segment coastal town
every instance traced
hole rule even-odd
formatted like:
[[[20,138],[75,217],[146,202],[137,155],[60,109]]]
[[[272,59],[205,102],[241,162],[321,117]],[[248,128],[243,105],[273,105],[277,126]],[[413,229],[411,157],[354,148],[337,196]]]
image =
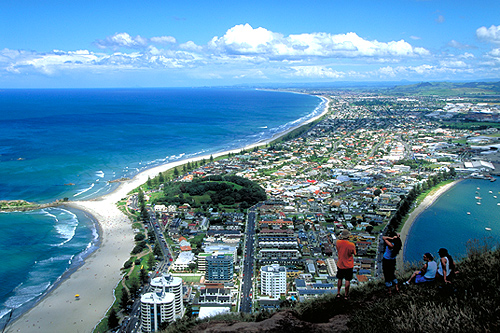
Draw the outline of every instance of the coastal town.
[[[144,224],[136,229],[137,234],[147,234],[158,261],[154,269],[149,271],[151,290],[136,299],[140,304],[141,320],[137,311],[136,327],[144,332],[155,331],[184,316],[204,318],[226,312],[271,311],[326,294],[337,292],[336,239],[343,229],[349,230],[356,248],[353,286],[380,278],[381,254],[381,237],[400,217],[406,199],[412,192],[428,190],[443,181],[473,177],[495,182],[500,160],[498,129],[493,126],[459,126],[465,122],[499,122],[500,106],[497,102],[472,100],[464,97],[398,97],[369,93],[337,93],[330,91],[306,91],[328,99],[327,111],[320,120],[298,129],[273,142],[218,158],[188,163],[169,174],[160,174],[143,185],[140,191],[128,198],[126,206]],[[216,202],[206,194],[194,194],[187,189],[173,201],[168,197],[166,183],[197,184],[206,179],[236,183],[231,191],[239,195],[228,194]],[[258,184],[265,192],[266,199],[256,202],[243,198],[242,185],[236,179],[246,179]],[[127,314],[121,322],[130,325],[130,318]],[[161,308],[162,314],[154,315],[157,307]],[[396,224],[396,229],[400,232],[402,224]]]

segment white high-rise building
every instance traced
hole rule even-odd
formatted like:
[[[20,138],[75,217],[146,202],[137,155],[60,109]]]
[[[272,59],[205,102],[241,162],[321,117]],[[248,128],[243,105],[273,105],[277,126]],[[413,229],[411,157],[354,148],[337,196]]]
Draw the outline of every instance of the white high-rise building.
[[[163,274],[163,275],[152,279],[150,284],[154,292],[172,293],[175,297],[175,311],[174,318],[180,318],[184,315],[183,296],[183,280],[179,277],[175,277],[170,274]]]
[[[155,292],[147,293],[141,296],[141,326],[142,332],[158,332],[161,322],[173,322],[175,319],[175,297],[173,293]]]
[[[279,298],[281,295],[286,293],[286,267],[279,266],[277,263],[272,265],[264,266],[261,269],[261,295],[267,295],[274,298]]]

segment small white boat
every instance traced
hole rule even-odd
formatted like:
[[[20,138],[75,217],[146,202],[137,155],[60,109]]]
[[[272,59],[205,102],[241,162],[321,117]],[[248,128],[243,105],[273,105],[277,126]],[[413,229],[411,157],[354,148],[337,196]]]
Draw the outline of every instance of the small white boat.
[[[497,198],[497,196],[495,195],[492,197]]]
[[[493,193],[490,189],[489,193]]]
[[[490,231],[491,231],[491,228],[487,227],[486,226],[485,230]]]
[[[481,202],[477,202],[477,205],[481,205]]]
[[[467,211],[467,215],[470,215],[472,213],[468,212]]]

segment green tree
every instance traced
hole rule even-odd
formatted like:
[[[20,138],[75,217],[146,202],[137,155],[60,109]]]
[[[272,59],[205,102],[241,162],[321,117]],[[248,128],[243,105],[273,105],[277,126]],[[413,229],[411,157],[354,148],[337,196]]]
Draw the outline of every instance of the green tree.
[[[143,284],[147,283],[148,279],[149,278],[147,272],[146,274],[146,270],[142,268],[140,271],[140,275],[139,277],[142,283]]]
[[[119,322],[115,309],[112,307],[109,313],[107,325],[108,325],[108,329],[110,329],[110,330],[118,326]]]
[[[134,238],[135,241],[137,242],[141,241],[145,239],[145,235],[142,233],[138,233],[140,234],[136,234]]]
[[[139,293],[139,290],[140,286],[137,278],[133,278],[131,282],[131,285],[129,289],[130,289],[130,293],[133,297],[137,297]]]
[[[128,312],[127,307],[128,306],[130,301],[130,297],[128,292],[127,289],[123,288],[122,290],[122,294],[120,300],[120,308],[125,311],[123,312]]]
[[[144,204],[144,194],[141,188],[139,188],[138,195],[138,202],[140,206]]]
[[[162,254],[160,246],[158,242],[155,243],[154,252],[153,250],[154,255],[158,257],[162,256]]]
[[[449,172],[451,177],[454,177],[452,178],[456,177],[456,172],[455,168],[451,167]]]
[[[154,266],[155,262],[155,259],[153,255],[149,255],[147,263],[149,269],[152,270]]]
[[[145,206],[143,204],[140,208],[140,217],[141,221],[145,222],[148,221],[149,215],[147,210]]]

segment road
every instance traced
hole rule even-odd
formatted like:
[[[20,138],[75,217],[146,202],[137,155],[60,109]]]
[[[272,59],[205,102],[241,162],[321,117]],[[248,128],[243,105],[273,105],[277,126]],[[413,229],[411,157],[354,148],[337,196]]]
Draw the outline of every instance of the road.
[[[254,259],[254,246],[255,224],[256,217],[255,206],[248,210],[247,221],[247,225],[245,238],[246,238],[244,253],[244,261],[242,282],[241,293],[240,312],[247,313],[252,313],[252,300],[253,294],[252,294]]]
[[[154,211],[149,208],[148,210],[149,220],[147,224],[148,229],[153,230],[158,244],[159,244],[163,258],[158,262],[157,267],[153,272],[151,279],[162,274],[163,272],[167,272],[173,259],[170,250],[158,223]],[[142,288],[141,294],[136,297],[133,304],[130,309],[128,318],[123,321],[117,332],[124,333],[133,333],[137,332],[140,326],[140,307],[141,303],[140,300],[142,294],[150,292],[152,287],[148,284]]]

